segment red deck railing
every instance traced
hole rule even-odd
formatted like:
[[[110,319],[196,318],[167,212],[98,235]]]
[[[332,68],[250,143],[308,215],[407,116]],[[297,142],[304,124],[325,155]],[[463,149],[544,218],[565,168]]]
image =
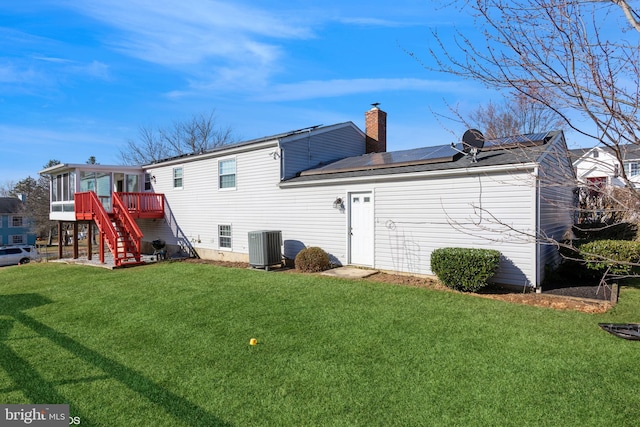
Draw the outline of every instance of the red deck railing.
[[[163,194],[149,193],[113,193],[119,196],[125,209],[135,218],[160,218],[164,217],[164,198]]]

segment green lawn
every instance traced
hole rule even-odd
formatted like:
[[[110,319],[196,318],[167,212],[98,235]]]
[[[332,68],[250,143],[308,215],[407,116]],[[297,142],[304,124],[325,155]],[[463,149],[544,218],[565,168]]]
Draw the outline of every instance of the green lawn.
[[[306,275],[236,269],[185,263],[167,263],[112,271],[89,267],[42,263],[0,269],[0,403],[70,403],[71,415],[80,417],[82,426],[319,426],[425,426],[460,425],[633,426],[640,420],[640,342],[622,340],[599,329],[597,322],[640,322],[640,287],[622,287],[620,304],[607,314],[597,315],[521,306],[454,293]],[[249,338],[258,338],[258,346],[249,346]]]

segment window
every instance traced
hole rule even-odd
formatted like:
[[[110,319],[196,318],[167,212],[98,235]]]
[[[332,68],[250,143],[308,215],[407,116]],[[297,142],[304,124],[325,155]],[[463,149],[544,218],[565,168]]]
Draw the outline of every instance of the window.
[[[62,174],[52,177],[51,194],[52,202],[59,201],[74,201],[75,185],[75,175],[74,171],[69,173]]]
[[[24,237],[21,235],[15,235],[11,236],[11,243],[14,244],[23,244],[24,242]]]
[[[219,225],[218,228],[219,248],[230,249],[232,248],[231,231],[231,225]]]
[[[638,163],[629,163],[628,166],[628,170],[627,172],[630,178],[631,177],[636,176],[640,174],[640,171],[638,167]]]
[[[225,160],[219,161],[219,188],[221,189],[236,188],[236,160],[234,159]]]
[[[127,174],[125,177],[125,191],[135,193],[139,192],[139,176],[137,175],[131,175]]]
[[[178,168],[174,168],[173,171],[173,187],[176,188],[182,188],[183,186],[183,169],[184,168],[180,167]]]
[[[599,157],[599,153],[598,150],[594,150],[592,154],[593,156],[593,158],[597,158]]]
[[[145,173],[144,178],[144,190],[146,191],[150,191],[152,190],[151,181],[151,174],[149,173]]]
[[[23,227],[23,217],[21,216],[13,216],[12,219],[12,227]]]

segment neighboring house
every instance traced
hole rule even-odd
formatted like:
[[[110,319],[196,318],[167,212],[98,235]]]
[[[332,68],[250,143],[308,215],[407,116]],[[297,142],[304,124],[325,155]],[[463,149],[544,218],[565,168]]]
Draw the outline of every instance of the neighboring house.
[[[580,181],[584,183],[590,184],[595,187],[609,186],[622,187],[626,185],[621,176],[620,163],[613,150],[607,147],[601,146],[591,148],[570,150],[577,176]],[[628,179],[636,186],[640,185],[640,147],[633,144],[619,146],[622,159],[622,166]]]
[[[31,221],[25,214],[23,201],[15,197],[0,197],[0,245],[24,244],[35,245],[36,237],[32,229]]]
[[[140,247],[149,252],[152,240],[165,239],[172,253],[179,249],[209,259],[248,260],[248,233],[258,230],[278,230],[282,232],[285,257],[292,259],[304,247],[319,246],[328,252],[335,263],[417,274],[430,274],[430,254],[435,248],[455,246],[498,249],[502,254],[500,268],[493,281],[503,284],[540,289],[546,268],[559,263],[559,255],[551,240],[563,238],[573,224],[574,204],[573,186],[575,177],[568,155],[563,133],[559,131],[490,141],[476,159],[446,145],[386,153],[386,113],[375,107],[366,113],[365,133],[351,122],[305,129],[217,148],[201,154],[186,155],[150,164],[129,172],[152,193],[110,195],[114,210],[122,210],[115,205],[127,206],[143,236]],[[58,165],[40,172],[56,178],[70,173],[81,178],[69,186],[80,192],[83,173],[90,165]],[[160,198],[153,199],[154,215],[144,215],[143,201],[132,201],[141,194]],[[76,219],[91,219],[91,215],[79,214],[87,204],[75,198]],[[105,188],[117,189],[116,177],[123,171],[113,173]],[[55,212],[52,205],[51,220],[70,220]]]

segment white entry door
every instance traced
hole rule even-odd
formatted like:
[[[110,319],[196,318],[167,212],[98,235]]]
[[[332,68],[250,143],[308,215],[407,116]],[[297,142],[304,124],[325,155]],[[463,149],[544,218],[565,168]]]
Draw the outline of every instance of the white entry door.
[[[349,201],[349,233],[350,263],[353,264],[367,266],[373,266],[374,258],[374,241],[373,237],[374,231],[373,198],[371,192],[364,192],[360,193],[351,193]]]

